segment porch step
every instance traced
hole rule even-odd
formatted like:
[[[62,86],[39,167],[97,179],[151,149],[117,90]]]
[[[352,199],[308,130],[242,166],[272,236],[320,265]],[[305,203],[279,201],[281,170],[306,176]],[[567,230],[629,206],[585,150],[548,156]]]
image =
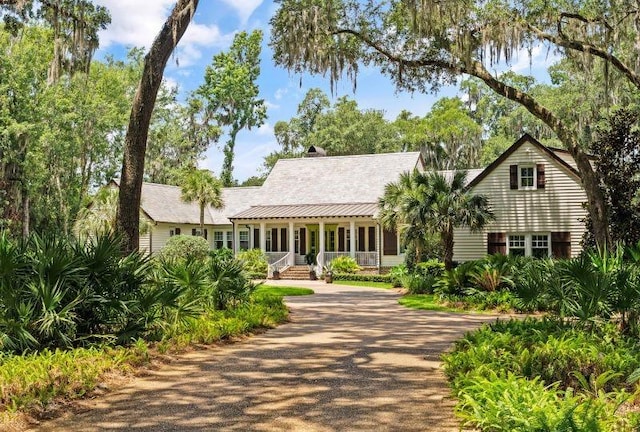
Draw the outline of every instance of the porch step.
[[[292,280],[309,280],[309,269],[306,265],[304,266],[294,266],[290,267],[279,275],[281,279]]]

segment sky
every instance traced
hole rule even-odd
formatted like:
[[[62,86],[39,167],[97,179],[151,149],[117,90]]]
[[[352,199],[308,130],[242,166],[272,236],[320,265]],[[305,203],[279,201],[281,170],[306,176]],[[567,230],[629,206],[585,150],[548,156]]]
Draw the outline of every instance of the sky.
[[[386,118],[393,120],[403,109],[423,117],[438,98],[457,95],[457,87],[443,88],[437,95],[397,93],[388,78],[371,69],[364,69],[358,77],[357,91],[353,94],[351,83],[346,81],[338,84],[332,96],[328,78],[305,75],[292,75],[287,71],[274,65],[268,43],[270,35],[269,21],[278,7],[272,0],[203,0],[165,71],[165,78],[169,84],[177,86],[182,98],[202,84],[205,69],[215,55],[229,48],[235,33],[244,30],[249,31],[260,29],[265,33],[261,57],[261,74],[258,81],[260,97],[266,101],[268,118],[262,126],[256,129],[241,131],[237,138],[234,166],[234,177],[240,181],[259,173],[264,157],[278,148],[273,132],[273,125],[280,120],[287,121],[295,115],[298,105],[308,90],[314,87],[322,88],[334,103],[336,98],[346,95],[357,101],[360,108],[382,110]],[[123,59],[130,47],[149,47],[175,4],[175,0],[94,0],[98,4],[107,7],[111,13],[112,23],[108,28],[100,33],[100,48],[97,53],[98,60],[108,55]],[[544,49],[534,49],[531,58],[524,53],[507,67],[518,72],[529,73],[530,65],[547,64],[551,61]],[[200,167],[209,169],[219,176],[222,165],[223,155],[220,145],[214,145],[206,152],[206,158],[200,162]],[[226,137],[221,137],[220,144],[224,143]]]

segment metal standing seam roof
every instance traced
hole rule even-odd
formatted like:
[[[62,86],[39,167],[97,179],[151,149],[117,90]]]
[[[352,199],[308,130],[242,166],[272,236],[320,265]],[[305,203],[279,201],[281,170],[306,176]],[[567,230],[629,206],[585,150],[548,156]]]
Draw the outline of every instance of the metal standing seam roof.
[[[268,219],[291,218],[330,217],[372,217],[377,213],[378,205],[375,203],[354,203],[350,204],[323,204],[289,205],[254,206],[231,217],[230,220],[243,219]]]

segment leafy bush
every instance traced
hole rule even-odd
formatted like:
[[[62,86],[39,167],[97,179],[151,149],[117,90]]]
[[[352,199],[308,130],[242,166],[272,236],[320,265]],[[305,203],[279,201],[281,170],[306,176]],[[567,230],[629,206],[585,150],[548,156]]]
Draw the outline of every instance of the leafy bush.
[[[460,296],[464,294],[466,289],[471,285],[471,277],[477,269],[480,264],[476,261],[470,261],[461,264],[457,267],[451,270],[446,270],[436,283],[434,289],[434,293],[441,295],[451,295]]]
[[[226,247],[224,247],[220,249],[214,249],[209,251],[209,256],[211,259],[220,260],[229,260],[234,258],[234,255],[233,250]]]
[[[607,326],[599,333],[591,333],[559,321],[527,319],[523,320],[499,321],[490,325],[486,325],[457,342],[453,352],[443,356],[445,372],[459,398],[458,411],[470,424],[485,430],[616,430],[613,426],[630,420],[616,414],[616,410],[635,388],[624,381],[640,362],[640,346],[636,340],[621,336],[614,326]]]
[[[246,271],[254,278],[266,278],[268,267],[267,257],[263,251],[259,249],[252,249],[240,252],[237,256],[237,259],[242,262]]]
[[[391,282],[392,280],[390,274],[379,275],[381,274],[350,274],[334,273],[333,278],[335,280],[348,280],[352,281],[373,282]]]
[[[355,273],[362,269],[358,266],[357,261],[353,258],[349,256],[340,256],[331,260],[332,271],[340,273]]]
[[[209,255],[210,247],[206,239],[199,236],[175,235],[170,238],[159,254],[161,258],[169,260],[185,259],[188,260],[203,260]]]
[[[433,293],[433,286],[436,280],[435,276],[428,274],[424,275],[416,273],[412,274],[408,274],[401,277],[400,279],[402,287],[406,289],[409,294],[429,294]]]
[[[438,278],[442,276],[445,270],[444,263],[436,259],[432,259],[427,261],[418,263],[415,267],[414,272],[423,276],[432,276]]]
[[[401,280],[402,277],[409,274],[409,271],[406,264],[402,263],[391,268],[388,274],[395,288],[396,287],[403,287]]]

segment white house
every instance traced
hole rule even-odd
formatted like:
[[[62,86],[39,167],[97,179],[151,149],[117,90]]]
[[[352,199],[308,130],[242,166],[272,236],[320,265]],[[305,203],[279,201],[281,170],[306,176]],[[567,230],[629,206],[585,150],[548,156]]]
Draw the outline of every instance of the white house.
[[[279,268],[305,264],[309,254],[321,265],[341,255],[352,256],[361,266],[376,268],[390,267],[404,260],[396,233],[383,230],[379,224],[377,203],[388,183],[397,181],[401,173],[426,167],[419,152],[345,156],[323,156],[323,150],[311,147],[308,157],[279,160],[261,187],[223,188],[224,210],[206,209],[204,234],[212,249],[229,248],[237,252],[242,249],[259,248],[266,252],[270,262]],[[484,170],[469,170],[469,186],[473,192],[487,195],[497,219],[479,234],[463,229],[454,231],[454,261],[464,261],[481,258],[488,253],[506,253],[539,256],[573,256],[579,253],[584,227],[586,197],[572,158],[566,151],[547,148],[526,134]],[[199,235],[199,206],[195,203],[185,203],[180,200],[180,187],[143,183],[141,213],[152,223],[152,229],[140,238],[140,248],[151,253],[158,252],[172,235]]]
[[[496,219],[480,233],[470,233],[467,228],[454,231],[454,260],[462,262],[479,258],[488,254],[496,253],[535,256],[552,256],[560,258],[576,256],[581,250],[581,242],[585,229],[584,221],[587,213],[584,205],[587,201],[574,160],[567,151],[546,147],[530,136],[524,135],[469,183],[469,188],[475,193],[487,195]]]
[[[278,160],[262,187],[223,188],[224,210],[207,209],[205,213],[205,237],[213,249],[227,247],[236,251],[249,248],[259,248],[265,251],[270,262],[282,266],[304,265],[306,255],[311,254],[320,265],[340,255],[353,256],[361,266],[378,268],[395,266],[403,260],[396,233],[382,230],[377,220],[377,201],[383,194],[385,185],[398,179],[402,172],[425,168],[419,152],[384,154],[347,156],[322,156]],[[199,206],[195,203],[186,203],[181,200],[179,187],[144,182],[142,190],[141,212],[152,223],[152,229],[140,238],[140,248],[151,253],[158,252],[172,235],[199,235]],[[312,147],[310,154],[322,153]]]

